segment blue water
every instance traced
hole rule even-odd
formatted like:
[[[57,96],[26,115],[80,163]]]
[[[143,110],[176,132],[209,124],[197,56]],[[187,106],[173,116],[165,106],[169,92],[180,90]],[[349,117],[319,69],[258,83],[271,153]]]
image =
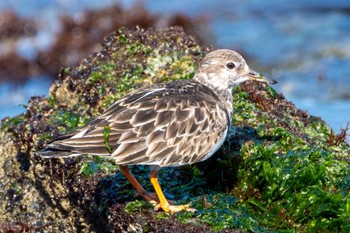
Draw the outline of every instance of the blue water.
[[[248,57],[252,68],[278,80],[278,84],[274,87],[300,108],[314,115],[322,117],[336,132],[345,127],[350,120],[350,1],[305,0],[271,0],[267,1],[255,0],[188,1],[182,0],[173,1],[153,0],[145,0],[145,5],[152,12],[166,16],[175,12],[181,12],[191,16],[200,16],[208,20],[208,27],[214,35],[207,35],[217,48],[230,48],[238,50]],[[0,1],[0,8],[11,8],[24,16],[44,17],[47,24],[36,40],[36,47],[43,49],[49,45],[52,37],[59,29],[57,18],[62,11],[75,15],[87,8],[101,8],[114,2],[110,0],[96,1],[55,1],[35,0],[28,4],[26,0],[8,1]],[[28,82],[27,87],[19,90],[16,94],[23,92],[23,98],[0,102],[0,118],[6,115],[12,115],[23,112],[23,107],[13,108],[18,103],[24,103],[30,94],[27,89],[40,89],[42,94],[46,93],[50,85],[37,87],[35,82]],[[33,52],[33,46],[27,46],[24,40],[20,52],[26,56],[30,56]],[[139,1],[119,1],[128,8]],[[204,33],[208,32],[206,28],[199,28]]]

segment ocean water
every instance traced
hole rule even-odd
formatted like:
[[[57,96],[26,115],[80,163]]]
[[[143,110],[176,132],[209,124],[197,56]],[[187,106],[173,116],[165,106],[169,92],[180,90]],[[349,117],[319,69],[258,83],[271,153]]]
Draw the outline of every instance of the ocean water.
[[[172,13],[181,12],[190,16],[200,16],[205,18],[213,35],[208,35],[214,47],[236,49],[248,57],[252,68],[279,81],[274,88],[281,92],[298,107],[313,115],[322,117],[337,133],[350,121],[350,2],[344,0],[340,1],[312,0],[307,1],[299,0],[271,0],[267,1],[255,0],[190,1],[180,0],[171,2],[159,0],[143,0],[142,3],[152,12],[166,16]],[[119,2],[127,7],[131,7],[135,4],[140,4],[140,1],[114,1],[108,0],[96,1],[88,0],[83,2],[76,0],[71,1],[65,0],[48,1],[42,0],[33,0],[30,5],[24,0],[6,0],[0,2],[0,9],[13,9],[21,15],[29,17],[43,17],[47,23],[43,32],[29,42],[25,40],[18,48],[19,52],[25,56],[30,56],[36,52],[32,49],[44,49],[50,46],[51,39],[59,29],[58,18],[61,12],[67,12],[73,15],[87,8],[101,8]],[[50,84],[49,80],[42,77],[33,77],[21,87],[7,83],[0,85],[0,118],[21,113],[25,109],[18,104],[26,104],[27,99],[32,95],[47,95]]]

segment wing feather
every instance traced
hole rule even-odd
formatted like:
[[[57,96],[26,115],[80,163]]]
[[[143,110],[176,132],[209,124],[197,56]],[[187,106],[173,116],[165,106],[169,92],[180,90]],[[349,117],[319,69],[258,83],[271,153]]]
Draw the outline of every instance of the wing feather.
[[[216,148],[222,142],[226,132],[229,119],[228,113],[218,97],[208,88],[193,81],[179,81],[166,84],[163,84],[140,90],[125,96],[108,109],[98,118],[93,121],[86,127],[61,138],[49,145],[57,154],[61,147],[63,156],[69,151],[73,154],[91,154],[113,156],[118,164],[146,164],[164,166],[176,166],[199,161],[212,153],[212,148]],[[109,127],[110,133],[105,134],[104,127]],[[108,145],[113,149],[112,153],[107,149]]]

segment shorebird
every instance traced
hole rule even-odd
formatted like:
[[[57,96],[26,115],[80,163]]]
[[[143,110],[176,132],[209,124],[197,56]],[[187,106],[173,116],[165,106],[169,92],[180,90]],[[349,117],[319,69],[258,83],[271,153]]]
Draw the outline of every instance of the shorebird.
[[[249,68],[242,56],[235,51],[224,49],[220,49],[211,52],[205,56],[192,80],[180,80],[154,85],[136,90],[122,97],[98,117],[86,126],[75,131],[61,136],[49,143],[45,149],[37,152],[41,157],[48,158],[66,157],[87,154],[110,157],[114,159],[119,166],[120,170],[135,188],[138,194],[148,201],[156,204],[155,209],[161,209],[166,212],[175,213],[181,211],[196,211],[188,205],[171,205],[164,195],[158,182],[158,172],[161,167],[186,165],[204,161],[214,154],[224,142],[231,123],[233,111],[232,98],[232,88],[240,83],[249,80],[273,84],[277,81],[265,77]],[[150,180],[157,194],[147,192],[129,171],[128,165],[151,165]]]

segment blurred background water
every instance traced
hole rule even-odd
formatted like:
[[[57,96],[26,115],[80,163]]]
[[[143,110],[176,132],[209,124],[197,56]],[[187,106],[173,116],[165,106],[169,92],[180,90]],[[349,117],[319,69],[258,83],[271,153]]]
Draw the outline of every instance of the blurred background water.
[[[37,51],[44,50],[50,46],[56,33],[60,30],[59,18],[63,13],[78,18],[84,9],[99,9],[117,3],[129,8],[141,3],[151,12],[165,16],[178,12],[182,13],[191,17],[203,17],[207,20],[209,31],[207,40],[217,48],[230,48],[235,49],[249,57],[250,66],[256,70],[278,80],[278,84],[273,87],[281,92],[299,108],[305,110],[311,114],[322,118],[338,133],[341,128],[345,128],[350,119],[350,2],[345,0],[306,0],[271,0],[267,1],[255,0],[229,0],[213,1],[209,0],[195,1],[180,0],[174,1],[151,0],[137,1],[88,0],[84,1],[72,0],[57,0],[53,1],[39,0],[1,0],[0,5],[0,10],[13,10],[20,16],[32,18],[36,20],[40,19],[40,31],[33,37],[23,39],[16,43],[16,50],[22,57],[33,57]],[[0,119],[6,116],[12,116],[22,113],[25,109],[20,104],[26,104],[29,97],[33,95],[47,95],[53,77],[38,76],[29,77],[24,83],[14,84],[9,77],[0,84]],[[7,49],[8,44],[0,43],[0,54]]]

